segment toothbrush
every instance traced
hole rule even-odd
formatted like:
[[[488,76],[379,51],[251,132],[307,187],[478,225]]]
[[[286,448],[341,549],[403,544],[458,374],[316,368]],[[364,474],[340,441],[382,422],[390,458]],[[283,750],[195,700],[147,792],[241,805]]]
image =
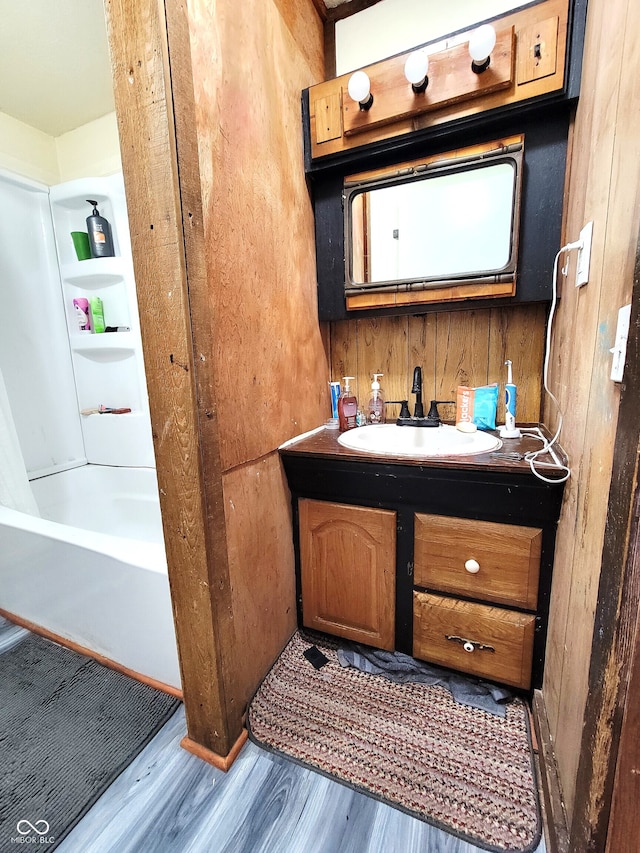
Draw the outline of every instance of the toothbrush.
[[[516,406],[516,399],[517,393],[516,386],[513,382],[512,371],[512,360],[506,360],[505,364],[507,367],[507,382],[505,386],[506,407],[505,418],[505,425],[499,429],[501,438],[517,438],[521,437],[521,432],[516,426],[515,422]]]

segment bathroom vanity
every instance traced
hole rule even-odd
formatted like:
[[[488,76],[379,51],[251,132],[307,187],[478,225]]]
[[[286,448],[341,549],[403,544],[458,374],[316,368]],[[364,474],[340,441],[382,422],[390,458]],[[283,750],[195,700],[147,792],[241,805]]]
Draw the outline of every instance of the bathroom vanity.
[[[524,690],[541,687],[556,529],[564,484],[543,482],[533,475],[526,461],[500,454],[520,454],[540,448],[540,442],[528,437],[510,441],[498,451],[470,456],[412,458],[366,453],[340,446],[336,430],[321,429],[279,449],[292,495],[296,562],[298,619],[300,625],[370,646],[407,653],[425,661]],[[545,476],[553,479],[554,469],[545,469]]]

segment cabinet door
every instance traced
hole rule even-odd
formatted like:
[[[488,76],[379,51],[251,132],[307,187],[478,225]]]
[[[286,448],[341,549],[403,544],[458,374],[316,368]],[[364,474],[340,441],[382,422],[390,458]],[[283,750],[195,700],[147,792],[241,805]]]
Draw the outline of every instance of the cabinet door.
[[[395,569],[396,515],[394,511],[302,499],[299,504],[300,555],[301,569],[303,624],[307,627],[387,650],[393,650],[395,642]]]

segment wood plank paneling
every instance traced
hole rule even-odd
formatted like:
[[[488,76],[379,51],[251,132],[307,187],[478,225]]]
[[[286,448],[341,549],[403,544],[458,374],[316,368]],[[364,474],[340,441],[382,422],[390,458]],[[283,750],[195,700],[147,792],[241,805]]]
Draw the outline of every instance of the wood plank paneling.
[[[410,394],[413,367],[420,365],[423,371],[423,399],[455,400],[458,383],[476,386],[498,381],[500,387],[497,423],[504,423],[504,384],[506,380],[505,358],[513,360],[514,378],[518,386],[518,403],[517,416],[519,422],[538,422],[540,418],[540,402],[546,307],[536,304],[509,308],[437,313],[406,317],[381,317],[373,319],[340,321],[331,324],[331,360],[332,378],[340,380],[344,375],[356,375],[358,379],[357,391],[360,405],[366,405],[373,369],[385,373],[382,384],[387,400],[406,399]],[[442,406],[441,416],[454,421],[454,406]],[[400,407],[387,407],[387,418],[396,418]]]
[[[504,387],[507,375],[506,360],[512,360],[513,379],[517,387],[517,405],[516,416],[518,421],[536,421],[540,419],[540,406],[547,309],[545,303],[528,306],[491,310],[490,325],[489,364],[488,376],[494,381],[499,381],[500,387],[498,420],[502,423],[504,419]]]
[[[486,309],[461,312],[460,316],[454,313],[438,314],[437,319],[436,360],[436,398],[440,400],[456,400],[456,392],[459,385],[472,387],[486,385],[489,381],[488,371],[490,310]],[[440,406],[441,417],[455,421],[455,405]],[[497,376],[492,381],[498,381]]]

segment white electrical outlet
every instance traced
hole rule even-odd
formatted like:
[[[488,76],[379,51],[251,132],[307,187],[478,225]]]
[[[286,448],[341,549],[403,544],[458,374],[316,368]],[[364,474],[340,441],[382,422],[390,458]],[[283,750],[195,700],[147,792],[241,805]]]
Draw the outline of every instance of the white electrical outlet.
[[[611,372],[610,376],[612,381],[617,382],[622,382],[626,356],[627,342],[630,325],[631,303],[619,309],[616,333],[616,337],[614,346],[610,351],[613,356]]]
[[[576,278],[576,287],[582,286],[588,283],[589,277],[590,259],[593,230],[593,222],[589,221],[583,228],[580,233],[580,238],[583,247],[578,250]]]

